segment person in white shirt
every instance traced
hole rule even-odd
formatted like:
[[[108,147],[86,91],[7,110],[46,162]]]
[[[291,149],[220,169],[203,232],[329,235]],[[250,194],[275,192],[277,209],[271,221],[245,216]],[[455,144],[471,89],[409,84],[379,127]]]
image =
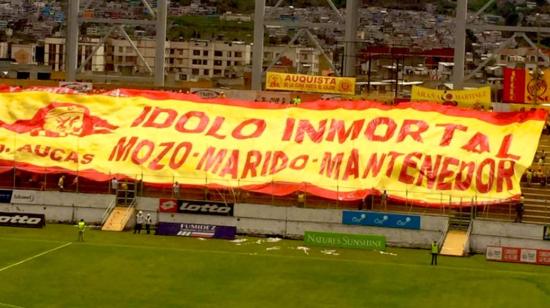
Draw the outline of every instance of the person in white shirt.
[[[145,221],[145,225],[146,233],[149,234],[150,234],[150,227],[152,223],[152,219],[150,214],[148,213],[146,216]]]
[[[116,177],[114,177],[111,181],[111,187],[113,191],[114,194],[115,192],[115,195],[118,188],[118,181]]]
[[[142,211],[139,211],[137,215],[136,216],[136,222],[134,230],[134,234],[138,233],[138,235],[141,231],[142,225],[144,221],[144,219]]]

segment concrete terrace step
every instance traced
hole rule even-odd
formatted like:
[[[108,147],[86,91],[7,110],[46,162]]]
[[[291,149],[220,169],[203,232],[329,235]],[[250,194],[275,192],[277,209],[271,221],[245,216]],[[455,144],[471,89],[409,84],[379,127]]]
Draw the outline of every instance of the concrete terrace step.
[[[532,202],[525,202],[524,205],[524,209],[529,208],[541,209],[545,209],[550,211],[550,204],[545,202],[536,202],[538,203]]]
[[[550,223],[550,220],[535,220],[523,219],[523,221],[521,222],[525,223],[534,224],[545,225]]]
[[[546,194],[550,193],[550,188],[549,188],[546,186],[540,186],[540,184],[537,184],[535,187],[535,184],[531,184],[530,186],[525,186],[527,185],[521,186],[523,194],[528,193],[542,194]]]
[[[537,203],[525,202],[524,205],[524,209],[527,208],[545,209],[550,210],[550,204],[548,203]]]
[[[524,214],[524,216],[529,215],[529,216],[546,217],[550,217],[550,213],[549,212],[535,211],[525,211]]]
[[[492,215],[484,216],[486,215],[480,216],[478,216],[477,218],[485,220],[505,221],[513,221],[515,218],[515,214],[514,217],[504,214],[490,214]]]
[[[523,217],[537,217],[546,218],[550,218],[550,213],[545,213],[529,212],[525,211]]]
[[[530,200],[527,199],[523,201],[525,206],[529,205],[533,205],[539,207],[550,207],[550,202],[548,202],[545,200],[536,199]]]
[[[496,221],[501,222],[505,221],[506,222],[513,222],[514,220],[514,219],[507,217],[501,217],[503,218],[497,217],[478,217],[477,219],[488,221]]]
[[[542,195],[538,195],[524,194],[524,203],[532,202],[539,203],[550,203],[550,196]]]
[[[126,207],[115,207],[109,217],[105,223],[102,227],[102,231],[123,231],[131,216],[133,216],[135,209],[129,209]]]
[[[548,195],[542,194],[528,193],[524,193],[524,197],[526,201],[529,200],[539,201],[543,201],[550,200],[546,198],[550,198],[550,196]]]
[[[528,221],[526,220],[532,221],[549,222],[550,222],[550,217],[544,217],[529,215],[525,215],[521,218],[523,218],[523,222]]]
[[[541,224],[545,224],[543,225],[550,224],[550,219],[548,218],[530,217],[525,217],[522,219],[522,223]]]
[[[537,199],[549,197],[550,195],[550,191],[547,192],[543,191],[531,191],[523,189],[522,188],[522,192],[525,198],[528,198],[529,196],[537,198]]]
[[[531,211],[537,211],[546,212],[550,213],[550,208],[546,206],[529,205],[525,205],[524,207],[524,211],[530,210]]]
[[[467,240],[468,236],[466,231],[458,230],[449,230],[445,238],[441,252],[442,255],[459,256],[464,256],[464,246]]]
[[[522,191],[524,195],[528,194],[543,195],[550,195],[550,189],[541,187],[535,187],[529,186],[531,187],[523,186],[522,187]]]
[[[527,199],[523,201],[525,206],[530,205],[538,206],[539,207],[543,207],[547,206],[550,207],[550,202],[545,201],[547,200],[534,199],[530,200]]]
[[[546,201],[548,200],[539,199],[535,199],[527,198],[524,200],[524,204],[529,204],[546,205],[550,205],[550,202]]]
[[[535,218],[550,219],[550,215],[542,215],[536,214],[524,213],[523,217],[526,218]]]
[[[550,187],[546,186],[540,186],[540,184],[536,183],[532,183],[531,185],[527,185],[527,184],[525,181],[522,186],[521,186],[523,190],[531,190],[546,191],[550,191]]]

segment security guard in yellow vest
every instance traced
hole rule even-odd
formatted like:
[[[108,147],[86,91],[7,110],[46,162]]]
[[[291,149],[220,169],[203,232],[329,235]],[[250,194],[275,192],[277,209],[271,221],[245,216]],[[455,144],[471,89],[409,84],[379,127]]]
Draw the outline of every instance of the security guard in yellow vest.
[[[439,252],[439,248],[437,242],[435,241],[432,242],[431,251],[432,257],[431,261],[431,265],[436,265],[437,267],[437,257]]]
[[[78,241],[84,241],[84,233],[86,226],[86,225],[83,219],[81,219],[78,223],[77,228],[78,226]]]

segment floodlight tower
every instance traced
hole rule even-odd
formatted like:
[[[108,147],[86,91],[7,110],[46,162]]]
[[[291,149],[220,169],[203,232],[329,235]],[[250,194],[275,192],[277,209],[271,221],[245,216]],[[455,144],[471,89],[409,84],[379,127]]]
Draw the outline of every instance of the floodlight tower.
[[[150,3],[150,0],[141,0],[151,18],[142,20],[136,19],[90,18],[83,18],[79,13],[89,8],[95,0],[82,1],[82,7],[80,0],[68,0],[68,7],[67,22],[66,45],[66,81],[77,81],[77,73],[88,63],[99,48],[106,41],[113,31],[117,31],[121,33],[130,44],[139,57],[145,64],[150,73],[154,75],[154,84],[158,87],[163,87],[165,80],[164,74],[165,70],[165,47],[167,27],[167,12],[169,0],[157,0],[157,7],[153,8]],[[156,26],[155,43],[155,64],[154,73],[146,62],[143,56],[124,28],[125,25]],[[78,56],[79,26],[83,23],[96,23],[110,25],[111,27],[98,43],[94,47],[91,53],[78,68]],[[127,77],[128,80],[136,80],[143,79],[148,81],[152,78]],[[125,79],[123,76],[118,79]]]
[[[328,4],[338,17],[338,22],[334,23],[318,23],[295,21],[284,21],[272,19],[266,12],[266,0],[255,0],[254,29],[254,38],[252,64],[252,90],[261,90],[264,73],[263,66],[263,56],[265,27],[269,25],[274,25],[289,28],[299,29],[287,46],[288,50],[300,35],[306,35],[309,39],[327,60],[333,71],[340,76],[342,73],[336,69],[332,60],[328,58],[326,54],[311,29],[317,28],[330,28],[334,29],[345,30],[345,45],[343,75],[348,76],[355,76],[356,58],[356,34],[357,32],[359,0],[346,0],[346,16],[343,16],[334,4],[332,0],[327,0]],[[284,52],[268,66],[266,71],[270,69],[282,56]],[[278,0],[273,9],[281,6],[285,0]]]
[[[550,58],[542,52],[537,44],[533,43],[526,33],[537,33],[537,38],[542,33],[550,33],[550,28],[546,27],[540,27],[537,20],[537,27],[527,26],[513,26],[491,25],[472,21],[490,7],[495,4],[496,0],[489,0],[475,13],[468,15],[467,8],[468,4],[468,0],[457,0],[456,10],[454,39],[455,39],[453,78],[452,79],[454,89],[462,89],[465,81],[473,77],[479,72],[492,60],[498,56],[500,52],[515,42],[515,38],[522,38],[533,48],[537,50],[537,66],[539,62],[539,57],[543,59],[547,66],[550,64]],[[490,31],[513,32],[512,36],[500,44],[498,48],[492,52],[489,57],[478,65],[472,72],[465,76],[464,68],[465,64],[465,51],[466,32],[467,28],[473,31]]]

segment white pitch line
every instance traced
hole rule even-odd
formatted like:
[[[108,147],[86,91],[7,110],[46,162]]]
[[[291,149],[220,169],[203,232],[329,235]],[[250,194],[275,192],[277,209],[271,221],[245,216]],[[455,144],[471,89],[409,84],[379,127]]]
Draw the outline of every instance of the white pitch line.
[[[339,262],[358,263],[376,265],[385,265],[409,268],[420,268],[431,267],[424,264],[383,262],[360,259],[332,258],[310,256],[294,255],[282,255],[258,253],[254,251],[247,252],[230,250],[194,249],[190,248],[162,247],[156,246],[148,246],[125,244],[83,242],[78,244],[81,246],[114,247],[134,249],[155,250],[163,250],[184,252],[197,253],[207,253],[229,255],[240,255],[264,257],[275,258],[298,259],[304,259],[332,262]],[[512,274],[534,276],[549,276],[549,273],[541,272],[532,272],[517,270],[496,269],[474,268],[459,266],[450,266],[440,265],[432,268],[438,268],[448,270],[477,272],[488,273],[493,273]],[[68,243],[59,247],[53,249],[52,251],[67,246],[72,243]],[[0,268],[0,272],[4,270]],[[15,264],[8,267],[17,265]],[[44,254],[49,252],[44,252]]]
[[[16,308],[25,308],[23,307],[14,305],[0,302],[0,307]]]
[[[0,272],[24,263],[49,253],[63,248],[68,246],[72,244],[72,242],[69,242],[64,244],[48,250],[35,255],[27,258],[16,263],[6,266],[7,267],[0,268]]]
[[[67,243],[66,241],[54,240],[42,239],[38,239],[22,237],[4,237],[0,236],[0,240],[22,241],[40,242],[49,243]]]

